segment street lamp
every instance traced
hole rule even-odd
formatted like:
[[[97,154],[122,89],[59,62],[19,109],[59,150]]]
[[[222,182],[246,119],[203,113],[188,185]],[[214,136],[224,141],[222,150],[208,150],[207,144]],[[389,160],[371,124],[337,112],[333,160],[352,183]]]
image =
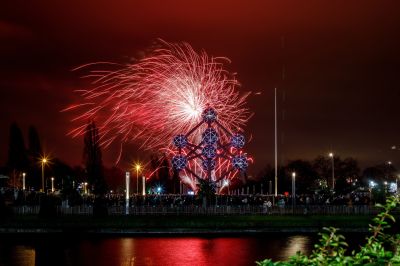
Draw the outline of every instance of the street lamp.
[[[129,200],[130,192],[129,194],[130,182],[130,172],[127,171],[126,174],[126,195],[125,199],[126,203],[125,214],[129,214]]]
[[[332,161],[332,190],[336,189],[335,188],[335,184],[334,169],[334,155],[331,151],[331,153],[329,153],[329,157],[331,157]]]
[[[137,183],[137,188],[136,193],[139,194],[139,183],[138,178],[139,172],[141,168],[141,166],[138,162],[135,166],[136,171]]]
[[[55,189],[54,188],[54,177],[51,177],[51,190],[53,194],[54,192]]]
[[[142,195],[145,196],[146,194],[145,189],[146,183],[145,185],[146,179],[144,175],[142,177]]]
[[[84,182],[84,193],[87,194],[88,194],[87,187],[88,183],[86,182]]]
[[[392,162],[393,161],[387,161],[387,166],[386,177],[385,175],[386,179],[389,179],[391,170]],[[385,182],[387,183],[386,180]]]
[[[292,205],[294,208],[295,204],[296,198],[295,200],[296,194],[295,189],[296,173],[294,172],[292,172]]]
[[[22,173],[23,181],[22,179],[23,183],[23,189],[25,192],[26,188],[25,183],[25,179],[26,173],[24,172]]]
[[[48,163],[48,160],[45,156],[41,158],[41,162],[42,174],[42,192],[45,192],[44,177],[44,168],[47,163]]]

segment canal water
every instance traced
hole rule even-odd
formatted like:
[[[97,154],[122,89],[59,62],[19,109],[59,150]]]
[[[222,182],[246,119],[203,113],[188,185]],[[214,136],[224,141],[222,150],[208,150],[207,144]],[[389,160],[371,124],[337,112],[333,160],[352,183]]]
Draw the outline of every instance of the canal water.
[[[299,251],[309,254],[318,239],[317,235],[288,234],[266,234],[255,237],[136,237],[77,237],[55,236],[39,237],[35,236],[23,237],[0,237],[0,265],[82,265],[113,266],[144,265],[148,266],[169,265],[188,265],[192,266],[199,265],[255,265],[255,261],[270,258],[277,260],[285,260]],[[361,243],[365,236],[357,235],[351,237],[350,242]]]

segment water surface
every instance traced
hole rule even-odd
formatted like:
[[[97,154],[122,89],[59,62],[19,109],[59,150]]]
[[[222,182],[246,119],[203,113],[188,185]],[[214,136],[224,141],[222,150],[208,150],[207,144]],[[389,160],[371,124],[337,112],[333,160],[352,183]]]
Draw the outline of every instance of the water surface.
[[[317,240],[317,235],[266,234],[255,237],[155,237],[111,237],[57,236],[45,237],[41,236],[17,237],[5,237],[0,239],[0,265],[95,265],[99,266],[140,265],[191,265],[255,265],[254,261],[269,258],[276,260],[283,260],[293,255],[299,250],[308,254]]]

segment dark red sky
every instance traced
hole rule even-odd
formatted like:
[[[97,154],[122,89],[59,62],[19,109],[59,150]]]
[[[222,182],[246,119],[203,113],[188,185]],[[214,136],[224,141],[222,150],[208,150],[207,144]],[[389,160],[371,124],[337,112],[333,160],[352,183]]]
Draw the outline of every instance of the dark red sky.
[[[96,61],[110,61],[123,63],[140,54],[158,37],[168,41],[188,41],[196,50],[204,49],[211,55],[228,57],[233,61],[228,67],[230,71],[237,72],[243,90],[261,91],[262,95],[252,95],[249,100],[249,107],[256,113],[247,126],[247,132],[254,136],[247,149],[255,156],[255,170],[273,161],[273,89],[277,85],[280,95],[280,161],[301,158],[311,159],[330,150],[343,157],[352,156],[360,160],[362,165],[378,163],[388,160],[400,161],[400,151],[391,151],[390,146],[400,145],[399,105],[400,97],[400,2],[396,1],[187,1],[109,1],[108,5],[100,1],[49,1],[3,1],[0,5],[0,151],[0,166],[6,161],[9,123],[16,121],[25,131],[30,124],[36,125],[47,151],[71,164],[81,163],[82,140],[64,136],[72,126],[69,121],[72,115],[58,111],[76,99],[73,90],[89,85],[79,78],[82,73],[70,72],[73,67]],[[104,152],[105,162],[110,165],[116,155],[112,149]],[[126,157],[137,157],[135,149],[129,146]],[[282,65],[285,65],[285,82],[281,80]]]

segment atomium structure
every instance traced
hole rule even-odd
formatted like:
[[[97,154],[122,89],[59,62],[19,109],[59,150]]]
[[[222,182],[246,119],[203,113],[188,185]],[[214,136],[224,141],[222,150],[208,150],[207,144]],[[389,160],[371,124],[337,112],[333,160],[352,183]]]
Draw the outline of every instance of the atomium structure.
[[[179,172],[184,171],[190,174],[200,180],[207,180],[211,182],[217,182],[225,178],[235,172],[245,172],[248,166],[248,159],[242,149],[245,144],[245,137],[239,133],[232,133],[219,123],[217,113],[213,108],[207,107],[202,114],[202,121],[185,134],[176,135],[173,139],[173,144],[176,149],[171,162],[174,169]],[[190,135],[202,126],[206,126],[205,130],[202,132],[201,137],[198,141],[200,143],[193,143],[189,141]],[[223,143],[223,139],[220,135],[221,130],[228,138],[227,143]],[[200,166],[202,171],[195,171],[190,167],[194,164]],[[223,167],[219,166],[221,161],[224,162]],[[215,170],[219,167],[219,171]],[[196,162],[191,164],[194,160]]]

